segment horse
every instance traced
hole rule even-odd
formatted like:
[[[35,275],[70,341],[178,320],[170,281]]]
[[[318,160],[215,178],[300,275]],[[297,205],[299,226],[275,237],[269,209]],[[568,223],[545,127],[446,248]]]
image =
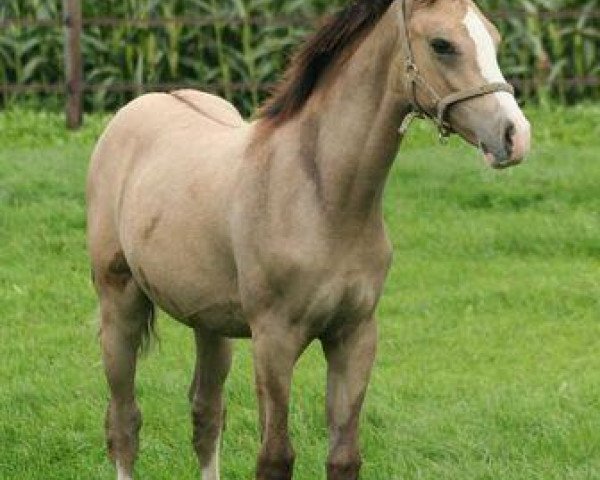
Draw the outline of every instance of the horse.
[[[327,364],[326,413],[330,440],[326,468],[327,480],[357,480],[360,471],[359,418],[376,352],[378,332],[375,311],[391,261],[392,248],[385,230],[382,208],[384,188],[401,138],[413,116],[430,118],[444,136],[454,133],[481,150],[492,168],[504,168],[521,162],[530,148],[530,127],[496,61],[499,33],[471,0],[354,0],[323,24],[294,56],[283,79],[252,121],[245,121],[231,104],[215,96],[192,90],[145,94],[122,108],[109,123],[92,156],[87,185],[88,236],[93,282],[100,303],[100,342],[110,396],[106,417],[107,450],[121,480],[132,479],[142,418],[135,399],[134,379],[138,354],[152,335],[156,306],[194,331],[197,357],[190,393],[194,444],[203,480],[219,480],[219,450],[224,418],[223,386],[230,369],[234,338],[251,338],[261,437],[255,473],[257,480],[291,480],[295,455],[288,432],[288,407],[292,374],[296,362],[309,343],[320,340]]]

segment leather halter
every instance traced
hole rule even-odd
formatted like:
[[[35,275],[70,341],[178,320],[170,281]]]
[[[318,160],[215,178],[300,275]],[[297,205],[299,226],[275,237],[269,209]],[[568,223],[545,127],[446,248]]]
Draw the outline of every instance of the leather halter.
[[[408,25],[408,19],[412,11],[412,0],[402,0],[402,15],[400,15],[400,31],[403,48],[405,69],[406,84],[410,97],[411,111],[405,118],[399,131],[401,135],[405,134],[413,118],[429,118],[434,122],[439,131],[441,140],[445,139],[454,133],[452,127],[445,119],[448,109],[455,104],[474,98],[498,92],[507,92],[514,96],[514,89],[510,84],[503,82],[488,83],[478,87],[457,91],[442,98],[420,73],[415,62],[411,46]],[[424,88],[428,95],[434,100],[435,114],[430,113],[419,104],[417,97],[417,90],[419,85]]]

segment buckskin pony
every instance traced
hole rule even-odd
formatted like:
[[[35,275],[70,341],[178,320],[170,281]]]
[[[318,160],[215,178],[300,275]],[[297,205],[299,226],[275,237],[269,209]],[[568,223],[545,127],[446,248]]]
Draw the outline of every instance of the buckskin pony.
[[[107,127],[93,154],[87,186],[89,247],[95,288],[100,299],[103,360],[111,396],[106,418],[107,447],[121,480],[132,479],[141,419],[133,391],[137,353],[151,330],[156,305],[194,331],[198,356],[191,388],[193,440],[204,480],[219,479],[219,446],[223,423],[223,386],[231,365],[232,338],[251,337],[262,442],[255,473],[258,480],[286,480],[292,477],[294,453],[288,433],[288,405],[293,367],[305,348],[316,338],[321,342],[327,364],[327,419],[330,435],[327,480],[357,480],[361,463],[358,440],[359,417],[376,350],[377,330],[374,313],[391,260],[391,245],[385,232],[382,209],[384,187],[399,145],[398,130],[405,131],[413,115],[430,117],[444,135],[455,133],[481,149],[492,167],[501,168],[519,163],[529,149],[530,128],[499,68],[495,57],[500,35],[471,0],[356,0],[327,21],[294,57],[285,77],[253,122],[245,122],[233,106],[219,98],[192,90],[142,96],[121,109]]]

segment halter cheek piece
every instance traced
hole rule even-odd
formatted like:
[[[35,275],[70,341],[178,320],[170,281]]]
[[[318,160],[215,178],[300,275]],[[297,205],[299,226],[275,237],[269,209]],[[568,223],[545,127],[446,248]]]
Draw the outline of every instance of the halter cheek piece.
[[[406,132],[414,118],[429,118],[434,122],[438,129],[442,142],[454,132],[451,126],[445,119],[448,109],[452,106],[463,101],[497,92],[507,92],[514,96],[514,89],[510,84],[503,82],[488,83],[478,87],[457,91],[442,98],[420,73],[414,59],[411,47],[408,26],[408,16],[412,9],[412,0],[402,0],[402,10],[400,32],[403,37],[402,42],[404,53],[404,58],[406,82],[410,97],[411,111],[405,118],[399,130],[402,137]],[[424,109],[419,103],[417,97],[417,90],[420,85],[434,101],[435,115]]]

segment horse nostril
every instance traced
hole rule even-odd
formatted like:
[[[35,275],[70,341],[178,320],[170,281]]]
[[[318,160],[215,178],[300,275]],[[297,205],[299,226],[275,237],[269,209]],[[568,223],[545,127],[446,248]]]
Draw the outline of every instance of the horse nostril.
[[[507,152],[508,152],[509,156],[512,154],[513,146],[514,146],[513,142],[513,138],[516,132],[516,130],[515,126],[513,122],[509,122],[506,127],[504,135],[504,140]]]

